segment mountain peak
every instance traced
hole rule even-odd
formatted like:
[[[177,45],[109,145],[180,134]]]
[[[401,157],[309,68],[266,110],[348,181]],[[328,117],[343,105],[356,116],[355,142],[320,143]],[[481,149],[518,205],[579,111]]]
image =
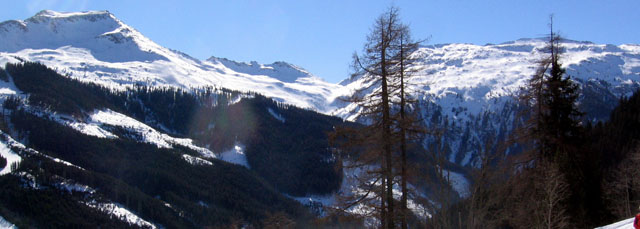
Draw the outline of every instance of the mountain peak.
[[[107,16],[112,14],[107,10],[95,11],[72,12],[59,12],[51,10],[43,10],[39,12],[33,17],[59,17],[57,18],[64,17],[69,17],[88,16]]]
[[[148,39],[134,29],[120,21],[108,11],[64,12],[59,12],[48,10],[44,10],[23,21],[17,20],[0,23],[0,52],[16,52],[26,49],[46,49],[55,50],[64,49],[69,47],[83,49],[83,53],[88,50],[94,59],[109,62],[167,60],[159,54],[159,46]]]
[[[110,19],[115,22],[120,23],[110,12],[106,10],[100,11],[95,11],[73,12],[60,12],[49,10],[42,10],[35,15],[25,20],[25,21],[37,23],[41,22],[45,22],[49,20],[67,20],[71,21],[82,20],[87,20],[93,22],[100,20]]]

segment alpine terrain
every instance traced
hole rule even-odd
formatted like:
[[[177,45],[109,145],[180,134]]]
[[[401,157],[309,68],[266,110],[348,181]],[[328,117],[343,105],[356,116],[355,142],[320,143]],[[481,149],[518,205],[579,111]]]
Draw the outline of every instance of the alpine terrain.
[[[340,194],[359,191],[351,181],[360,172],[343,166],[349,159],[336,157],[328,134],[341,127],[358,128],[369,123],[359,107],[348,100],[357,90],[368,87],[372,94],[378,86],[360,76],[350,77],[337,84],[330,83],[298,66],[284,62],[268,64],[239,62],[219,57],[198,60],[186,54],[160,46],[107,11],[65,13],[46,10],[24,20],[11,20],[0,23],[0,102],[2,106],[0,131],[0,225],[47,227],[142,227],[146,228],[243,227],[327,226],[339,222],[344,225],[345,219],[317,220],[328,213],[325,207],[337,206]],[[523,109],[517,98],[535,72],[547,41],[543,39],[521,39],[499,44],[452,44],[422,45],[410,55],[419,59],[410,67],[417,71],[407,84],[410,98],[417,100],[415,108],[426,128],[443,130],[441,134],[422,137],[412,159],[417,163],[428,163],[434,159],[417,153],[435,148],[445,154],[444,172],[451,178],[445,186],[434,189],[418,179],[410,182],[418,192],[410,201],[410,208],[417,219],[429,218],[434,212],[417,199],[426,199],[440,188],[453,191],[456,201],[470,197],[474,181],[470,171],[482,165],[480,155],[489,142],[508,142],[524,122]],[[581,121],[595,125],[608,120],[622,98],[631,97],[640,87],[640,44],[611,45],[563,39],[560,43],[564,50],[560,60],[567,73],[579,86],[578,108],[585,113]],[[514,144],[502,149],[496,145],[489,150],[493,153],[503,149],[512,156],[522,152],[524,146]],[[349,212],[358,214],[361,209],[354,205]]]

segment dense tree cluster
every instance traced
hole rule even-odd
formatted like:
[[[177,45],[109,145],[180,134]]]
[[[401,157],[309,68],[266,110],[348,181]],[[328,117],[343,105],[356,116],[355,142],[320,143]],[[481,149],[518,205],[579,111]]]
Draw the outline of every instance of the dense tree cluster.
[[[600,176],[601,182],[601,196],[604,204],[603,213],[603,223],[631,217],[635,214],[640,203],[640,169],[638,165],[640,158],[640,92],[636,92],[631,97],[620,99],[619,104],[613,111],[608,121],[587,128],[587,145],[592,153],[592,168],[594,173]]]
[[[470,228],[517,228],[523,226],[537,228],[592,228],[633,216],[640,201],[640,185],[637,178],[640,174],[637,164],[640,160],[639,146],[640,122],[637,117],[640,112],[639,91],[629,98],[622,98],[606,122],[593,125],[583,119],[577,101],[581,88],[566,75],[560,63],[562,48],[559,44],[561,40],[552,30],[546,49],[548,56],[540,60],[537,71],[523,92],[521,99],[525,122],[516,138],[507,142],[495,142],[502,150],[515,142],[523,146],[523,153],[516,155],[508,155],[501,151],[494,155],[486,154],[487,150],[481,155],[482,163],[473,170],[473,183],[470,197],[435,214],[434,218],[448,220],[450,224]],[[587,84],[581,90],[591,90]]]
[[[116,202],[123,204],[143,217],[168,225],[173,221],[178,225],[187,219],[195,221],[197,225],[226,225],[236,218],[252,224],[259,224],[261,218],[266,217],[265,212],[276,211],[283,211],[292,216],[296,217],[305,212],[302,206],[281,195],[256,174],[241,167],[223,162],[215,161],[213,166],[193,166],[180,158],[184,153],[192,154],[196,152],[186,152],[181,149],[160,149],[153,145],[140,143],[125,139],[111,140],[87,136],[60,124],[18,110],[13,113],[11,120],[18,132],[28,133],[27,139],[32,147],[42,153],[71,162],[91,172],[81,171],[68,171],[73,169],[64,167],[59,169],[57,164],[50,164],[29,160],[22,163],[21,168],[27,171],[37,171],[42,167],[46,172],[69,178],[98,189],[103,195]],[[159,200],[169,203],[174,207],[190,214],[184,219],[179,218]],[[199,203],[207,203],[206,208]]]
[[[342,176],[328,147],[327,134],[334,126],[352,125],[337,118],[278,103],[261,95],[210,88],[187,90],[171,88],[151,88],[143,86],[134,86],[124,91],[110,89],[99,85],[77,81],[61,75],[41,64],[26,62],[17,64],[7,64],[6,68],[18,88],[29,95],[25,101],[13,96],[5,100],[2,127],[4,133],[13,133],[15,139],[24,139],[29,146],[45,154],[71,162],[85,169],[81,170],[55,163],[45,158],[26,158],[18,170],[33,173],[45,185],[55,176],[71,179],[98,189],[101,197],[121,204],[144,218],[171,228],[234,225],[266,225],[275,218],[294,220],[299,226],[308,223],[311,216],[305,207],[286,197],[281,193],[297,196],[329,193],[338,189]],[[216,160],[213,166],[194,166],[181,159],[183,154],[199,155],[190,149],[176,146],[172,149],[162,149],[150,144],[141,143],[123,127],[102,126],[121,138],[115,139],[103,139],[85,135],[58,123],[47,116],[35,115],[22,107],[23,101],[32,106],[70,115],[82,121],[95,110],[110,109],[127,115],[172,135],[193,138],[198,145],[208,145],[215,153],[228,150],[238,143],[246,146],[246,155],[250,169]],[[51,215],[40,217],[21,215],[26,209],[17,205],[1,205],[6,211],[11,222],[35,222],[35,226]],[[24,195],[11,194],[17,203],[25,198],[55,198],[66,201],[78,201],[79,197],[63,195],[46,196],[37,189]],[[165,202],[171,204],[171,209],[165,206]],[[53,210],[54,206],[43,208]]]
[[[6,158],[5,158],[0,155],[0,168],[4,168],[7,164]]]
[[[315,112],[281,104],[257,94],[246,94],[222,89],[204,88],[190,91],[174,88],[151,88],[144,86],[135,86],[125,91],[118,91],[91,83],[86,83],[60,76],[54,71],[39,63],[26,62],[15,64],[7,64],[6,69],[14,79],[16,85],[20,90],[29,93],[28,102],[33,105],[81,117],[94,110],[107,108],[127,115],[173,135],[195,139],[199,145],[208,145],[215,153],[231,149],[237,142],[246,145],[246,155],[251,168],[256,171],[279,190],[290,195],[301,196],[312,194],[325,194],[338,189],[342,177],[329,151],[326,133],[332,130],[334,126],[348,125],[338,118],[322,115]],[[270,114],[269,110],[276,112],[287,120],[283,123],[276,119]],[[10,98],[6,103],[19,103]],[[292,141],[282,141],[282,139],[292,139]]]

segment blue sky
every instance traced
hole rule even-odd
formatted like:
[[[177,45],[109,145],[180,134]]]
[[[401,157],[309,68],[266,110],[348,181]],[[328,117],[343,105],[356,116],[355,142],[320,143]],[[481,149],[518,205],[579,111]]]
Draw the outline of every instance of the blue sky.
[[[529,1],[505,0],[418,0],[414,1],[396,0],[343,1],[331,0],[293,0],[289,1],[269,0],[183,1],[177,0],[111,0],[107,1],[73,0],[66,1],[58,0],[0,0],[0,21],[12,19],[25,19],[44,9],[64,11],[108,10],[120,19],[162,46],[184,52],[199,59],[205,59],[211,56],[223,57],[239,61],[257,61],[261,63],[271,63],[275,61],[286,61],[302,67],[330,82],[337,82],[347,77],[352,53],[361,50],[367,34],[375,18],[392,4],[400,8],[400,13],[404,22],[410,24],[414,38],[431,38],[428,44],[452,43],[471,43],[475,44],[500,43],[521,38],[541,37],[548,32],[548,16],[553,13],[555,17],[555,27],[565,38],[613,44],[640,43],[640,0],[533,0]]]

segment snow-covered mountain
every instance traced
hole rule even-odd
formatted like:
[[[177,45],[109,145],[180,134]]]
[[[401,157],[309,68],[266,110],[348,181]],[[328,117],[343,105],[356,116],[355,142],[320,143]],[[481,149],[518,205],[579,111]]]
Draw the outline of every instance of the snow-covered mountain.
[[[450,118],[458,119],[462,116],[474,116],[485,110],[494,110],[496,99],[513,95],[520,89],[533,74],[536,68],[536,62],[544,55],[541,51],[545,44],[543,39],[522,39],[517,41],[494,45],[451,44],[424,46],[414,53],[421,60],[417,66],[423,69],[409,82],[415,97],[420,97],[438,103]],[[639,84],[640,74],[640,45],[604,45],[566,40],[562,44],[566,52],[561,58],[562,65],[567,68],[567,75],[583,84],[592,82],[604,87],[616,96],[630,95]],[[346,80],[341,83],[351,90],[363,87],[364,83],[360,78]],[[346,114],[354,114],[346,107],[335,111],[335,113],[347,117]]]
[[[500,141],[505,139],[519,121],[515,119],[517,111],[514,97],[532,75],[537,67],[536,62],[545,54],[541,51],[545,44],[544,39],[523,39],[496,45],[448,44],[424,46],[414,53],[420,60],[416,67],[422,69],[408,82],[413,96],[418,99],[423,118],[428,126],[447,126],[447,132],[443,137],[443,149],[448,153],[450,161],[464,166],[473,165],[476,152],[484,145],[489,138]],[[592,121],[606,119],[620,96],[629,96],[640,87],[640,45],[632,44],[615,46],[565,40],[561,44],[565,51],[560,61],[567,70],[567,74],[580,84],[582,91],[580,106],[587,114],[587,118]],[[359,120],[358,108],[351,103],[333,111],[332,114],[351,120]],[[369,85],[358,77],[341,82],[343,92],[349,92]],[[426,140],[427,145],[436,139]]]
[[[327,99],[332,97],[332,93],[337,86],[314,76],[301,68],[284,62],[278,62],[267,65],[239,63],[217,58],[201,61],[182,53],[165,48],[155,43],[118,19],[107,11],[96,11],[76,13],[62,13],[45,10],[26,20],[13,20],[0,23],[0,64],[22,60],[40,62],[74,78],[101,83],[116,88],[126,85],[140,84],[152,86],[203,87],[222,87],[234,90],[249,92],[256,92],[283,102],[324,112],[333,109]]]
[[[338,84],[329,83],[299,67],[289,63],[277,62],[272,64],[244,63],[222,58],[212,57],[207,60],[198,60],[183,53],[165,48],[155,43],[118,19],[107,11],[65,13],[43,11],[30,18],[0,23],[0,64],[24,60],[40,62],[74,78],[104,84],[117,89],[127,85],[172,86],[185,88],[196,87],[215,87],[247,92],[256,92],[283,102],[352,120],[358,120],[358,108],[341,100],[367,84],[358,78],[347,79]],[[512,97],[525,83],[535,70],[537,61],[543,54],[544,39],[522,39],[497,45],[449,44],[424,46],[412,55],[419,56],[421,70],[411,81],[413,96],[419,99],[424,117],[428,125],[448,125],[450,130],[444,138],[448,144],[444,147],[450,154],[450,161],[463,165],[468,165],[473,162],[474,153],[489,135],[503,137],[514,125],[515,105]],[[619,97],[629,95],[640,86],[640,44],[606,45],[566,40],[561,43],[566,51],[561,61],[567,69],[567,73],[579,82],[583,89],[582,104],[590,120],[605,119]]]

